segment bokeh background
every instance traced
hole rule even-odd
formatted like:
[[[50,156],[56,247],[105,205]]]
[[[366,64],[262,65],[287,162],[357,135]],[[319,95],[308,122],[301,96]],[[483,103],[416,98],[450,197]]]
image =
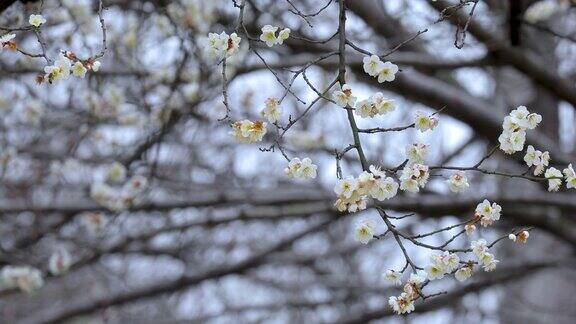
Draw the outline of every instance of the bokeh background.
[[[426,232],[465,220],[485,197],[503,206],[502,220],[480,234],[491,240],[518,226],[533,226],[529,242],[524,245],[501,244],[495,251],[501,261],[496,272],[478,275],[464,284],[447,277],[431,285],[432,290],[449,293],[417,304],[410,316],[393,315],[387,299],[399,291],[383,280],[382,272],[403,267],[404,257],[391,237],[362,245],[353,240],[353,225],[356,220],[372,219],[381,233],[386,227],[374,209],[349,215],[334,211],[336,172],[335,152],[353,142],[345,111],[323,99],[287,133],[282,143],[290,157],[310,157],[319,167],[315,181],[289,180],[283,173],[287,162],[278,150],[268,151],[276,132],[272,127],[262,143],[240,145],[233,140],[222,99],[222,67],[205,55],[207,33],[235,30],[239,0],[153,0],[139,1],[105,0],[103,13],[107,34],[107,46],[100,71],[52,84],[36,84],[35,76],[42,71],[46,61],[4,49],[0,54],[0,265],[30,265],[44,272],[44,287],[30,295],[9,287],[0,288],[0,323],[370,323],[574,323],[576,316],[574,291],[575,201],[573,192],[548,193],[542,184],[469,172],[470,191],[455,196],[444,185],[449,172],[436,173],[419,195],[402,194],[382,204],[392,215],[417,214],[397,223],[408,233]],[[552,164],[561,169],[574,160],[576,89],[576,11],[571,1],[480,0],[470,20],[471,3],[450,11],[443,11],[458,1],[396,0],[346,0],[348,37],[361,47],[381,54],[397,48],[388,58],[402,69],[394,82],[381,84],[362,71],[362,55],[349,48],[347,81],[361,100],[378,91],[395,100],[397,110],[383,117],[357,120],[361,128],[410,125],[416,110],[432,113],[442,108],[438,129],[423,134],[413,129],[397,132],[361,135],[368,161],[390,168],[404,162],[406,145],[416,142],[429,144],[428,165],[468,166],[479,160],[496,144],[504,115],[521,104],[542,115],[544,120],[527,142],[551,153]],[[292,28],[292,37],[282,46],[270,47],[243,39],[240,52],[228,61],[230,120],[258,119],[267,97],[281,97],[298,69],[339,47],[336,39],[323,42],[307,41],[329,39],[338,29],[338,2],[330,0],[246,0],[244,23],[253,37],[267,24]],[[41,12],[48,22],[41,27],[49,55],[55,58],[59,50],[73,51],[80,58],[100,52],[103,36],[98,16],[98,0],[1,1],[0,27],[26,26],[29,14]],[[109,166],[116,161],[127,167],[128,175],[147,178],[148,188],[129,209],[112,211],[90,199],[90,187],[105,178]],[[301,114],[307,106],[316,96],[300,73],[282,104],[282,121]],[[319,89],[324,89],[337,73],[336,56],[306,68],[306,78]],[[527,171],[520,155],[509,156],[499,152],[486,161],[485,168],[514,173]],[[63,247],[69,252],[73,263],[67,274],[56,278],[48,273],[49,256]],[[41,50],[34,31],[16,31],[18,47],[33,53]],[[344,175],[357,175],[362,169],[353,150],[340,161]],[[432,251],[408,244],[406,248],[415,261],[426,263]],[[438,244],[455,233],[447,232],[423,241]],[[468,247],[471,237],[460,236],[451,244]]]

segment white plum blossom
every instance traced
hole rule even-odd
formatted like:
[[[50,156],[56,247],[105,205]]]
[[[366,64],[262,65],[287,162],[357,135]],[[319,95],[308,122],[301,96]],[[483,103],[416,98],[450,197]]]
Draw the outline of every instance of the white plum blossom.
[[[16,36],[16,35],[12,33],[9,33],[1,36],[0,37],[0,51],[1,53],[4,48],[9,48],[15,50],[16,48],[16,43],[13,41]]]
[[[564,178],[565,176],[566,185],[568,189],[575,188],[576,188],[576,174],[572,166],[572,164],[569,164],[568,167],[563,170]]]
[[[395,107],[394,102],[392,99],[388,99],[384,97],[384,95],[380,92],[376,92],[375,94],[370,97],[370,99],[373,104],[379,115],[383,115],[387,114],[387,113],[395,110]]]
[[[463,192],[468,189],[469,185],[464,171],[456,171],[456,172],[452,174],[448,180],[446,181],[450,190],[455,193],[459,193]]]
[[[502,211],[501,206],[496,203],[490,203],[486,198],[482,203],[478,204],[475,210],[475,215],[481,217],[480,221],[483,226],[487,226],[492,225],[494,221],[500,220],[501,209]]]
[[[383,115],[395,109],[393,101],[384,97],[382,93],[377,92],[368,99],[358,102],[356,109],[356,114],[364,118],[372,118],[378,115]]]
[[[265,118],[271,123],[275,123],[279,120],[281,116],[281,112],[278,99],[274,97],[269,97],[265,102],[265,108],[262,110],[261,115]]]
[[[107,180],[112,182],[119,183],[125,181],[127,171],[124,165],[118,162],[115,162],[108,166],[108,167],[106,171],[106,176]]]
[[[526,243],[528,238],[529,238],[529,232],[525,230],[521,232],[517,235],[517,240],[522,243]]]
[[[410,163],[423,163],[427,156],[428,151],[428,147],[426,144],[418,143],[413,143],[415,144],[408,145],[406,148],[406,154]]]
[[[71,70],[73,75],[80,78],[84,78],[87,71],[87,70],[83,63],[78,61],[73,65]]]
[[[391,177],[387,177],[385,172],[379,168],[372,165],[369,168],[370,172],[364,171],[359,175],[357,179],[351,176],[344,179],[340,179],[333,190],[338,196],[335,205],[339,211],[346,211],[353,212],[365,209],[367,201],[370,198],[382,201],[396,196],[398,188],[398,184]]]
[[[433,116],[429,116],[418,110],[415,114],[414,125],[415,123],[415,128],[422,132],[424,132],[428,130],[433,130],[438,124],[438,120],[437,118]]]
[[[317,165],[313,164],[310,158],[305,158],[301,160],[298,158],[293,158],[288,165],[284,170],[286,175],[291,178],[310,179],[315,179],[317,175]]]
[[[289,38],[291,30],[288,28],[284,28],[279,32],[277,40],[277,44],[278,44],[282,45],[285,40]]]
[[[38,28],[39,27],[43,24],[46,23],[46,19],[41,15],[35,14],[33,14],[29,16],[29,24],[33,26]]]
[[[377,55],[370,55],[372,56],[367,56],[363,58],[363,68],[366,73],[371,76],[374,77],[378,76],[378,75],[382,70],[384,68],[384,64]]]
[[[545,178],[548,179],[548,191],[553,192],[558,191],[560,188],[562,184],[562,180],[563,176],[561,171],[553,167],[551,167],[546,170],[545,174]]]
[[[389,282],[394,285],[399,286],[402,284],[401,277],[401,273],[397,272],[393,270],[387,270],[383,275],[385,279]]]
[[[488,245],[486,240],[481,238],[481,239],[476,240],[471,242],[471,248],[473,253],[480,259],[488,250]]]
[[[0,273],[0,277],[5,284],[10,287],[18,287],[22,291],[28,293],[32,293],[36,291],[42,287],[44,283],[43,275],[41,271],[35,268],[27,266],[6,266],[2,268]]]
[[[56,276],[61,275],[67,272],[70,267],[72,263],[70,254],[67,249],[63,248],[58,248],[51,256],[49,260],[49,264],[48,268],[49,268],[51,274]]]
[[[276,44],[277,41],[276,34],[278,27],[273,26],[269,25],[266,25],[261,28],[262,33],[260,36],[260,40],[261,40],[266,43],[267,47],[271,47]]]
[[[415,310],[414,305],[412,298],[406,293],[402,293],[399,297],[393,296],[392,295],[389,299],[389,304],[392,308],[397,314],[406,314],[411,312]]]
[[[345,198],[351,198],[352,195],[356,189],[358,184],[355,178],[351,176],[346,177],[348,178],[342,179],[340,180],[335,187],[334,192],[339,196],[341,196]]]
[[[236,121],[231,125],[233,130],[232,134],[236,140],[240,143],[253,143],[262,141],[263,138],[267,131],[266,127],[266,123],[261,121],[257,121],[253,122],[249,120],[243,120],[241,121]]]
[[[239,51],[239,45],[242,39],[235,33],[228,35],[224,30],[221,34],[213,33],[209,33],[206,50],[209,57],[216,59],[222,59],[226,57],[229,57],[235,54]]]
[[[407,164],[404,168],[401,175],[400,179],[401,181],[400,185],[400,189],[405,191],[412,192],[419,192],[419,188],[425,186],[429,178],[429,170],[428,166],[421,164],[415,163],[417,164]]]
[[[442,279],[444,277],[445,273],[439,265],[433,263],[426,267],[426,271],[430,280]]]
[[[372,221],[368,220],[361,220],[356,223],[354,233],[355,240],[363,244],[367,244],[373,237],[374,233],[374,225]]]
[[[337,105],[341,106],[342,107],[348,107],[346,106],[354,107],[356,103],[357,98],[356,97],[352,95],[352,91],[350,87],[346,84],[343,84],[341,90],[342,91],[338,90],[334,91],[333,96],[333,98]]]
[[[278,31],[279,27],[268,25],[266,25],[261,28],[262,32],[260,36],[260,40],[266,43],[267,47],[271,47],[277,44],[283,44],[284,41],[289,38],[290,32],[290,28],[285,28],[276,35],[277,31]]]
[[[45,77],[51,83],[61,80],[66,79],[69,77],[72,66],[71,61],[66,57],[64,53],[60,53],[58,58],[53,65],[48,66],[44,67]]]
[[[466,224],[465,227],[465,231],[468,236],[472,235],[475,231],[476,230],[476,226],[473,224]]]
[[[548,151],[542,152],[538,150],[535,150],[533,146],[529,145],[525,154],[524,159],[528,167],[535,166],[534,173],[535,176],[540,175],[549,164],[550,156]]]
[[[514,242],[516,242],[517,238],[518,237],[514,234],[512,233],[508,235],[508,239]]]
[[[397,73],[399,69],[398,66],[390,62],[387,62],[383,63],[382,68],[378,74],[378,82],[381,83],[386,82],[390,82],[394,81],[396,77],[396,73]]]
[[[530,130],[536,128],[538,124],[542,121],[541,115],[534,113],[530,113],[525,106],[519,106],[519,107],[511,111],[509,115],[504,118],[503,125],[503,131],[499,137],[500,149],[509,155],[523,150],[526,138],[526,130]]]
[[[483,265],[483,267],[484,271],[489,272],[494,271],[497,265],[500,261],[496,259],[494,255],[490,253],[486,252],[487,253],[484,253],[480,259],[480,260]]]
[[[466,280],[472,276],[473,270],[471,266],[464,266],[456,271],[455,273],[455,277],[458,281],[462,282]]]

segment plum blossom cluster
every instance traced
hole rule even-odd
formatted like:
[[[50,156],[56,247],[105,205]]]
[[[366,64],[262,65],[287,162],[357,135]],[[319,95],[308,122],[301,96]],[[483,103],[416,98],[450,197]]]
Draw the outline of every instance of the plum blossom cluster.
[[[141,195],[148,186],[148,182],[146,178],[140,175],[135,175],[119,187],[110,185],[104,182],[96,182],[91,185],[90,195],[92,199],[101,205],[113,211],[119,212],[127,209],[135,205],[139,200]]]
[[[41,271],[35,268],[28,266],[5,266],[0,273],[0,278],[2,283],[6,286],[12,288],[18,288],[22,291],[28,293],[32,293],[36,291],[41,288],[44,284],[43,276]]]
[[[238,143],[252,143],[262,141],[263,138],[267,131],[265,122],[259,121],[241,120],[243,121],[237,121],[231,124],[232,130],[232,134]]]
[[[489,248],[487,241],[481,238],[471,242],[471,247],[472,251],[477,258],[480,264],[482,264],[484,271],[489,272],[493,271],[496,267],[499,262],[492,253],[488,252]]]
[[[431,257],[431,261],[430,265],[426,267],[426,271],[429,279],[432,280],[439,279],[443,278],[445,274],[451,273],[457,269],[459,265],[460,259],[455,253],[451,253],[447,251],[442,252],[444,253],[433,255]]]
[[[498,138],[501,150],[508,154],[512,154],[523,150],[526,138],[526,130],[530,130],[535,129],[542,120],[541,115],[534,113],[530,113],[525,106],[520,106],[512,111],[511,111],[509,115],[505,117],[503,124],[503,132]]]
[[[428,166],[418,163],[408,163],[404,168],[400,177],[400,190],[416,193],[427,184],[429,177],[429,170]]]
[[[526,243],[529,237],[529,232],[525,230],[517,234],[511,233],[508,237],[511,241],[515,242]]]
[[[76,77],[80,78],[84,78],[88,70],[96,72],[100,69],[101,62],[90,59],[83,61],[79,60],[74,53],[67,51],[62,51],[53,65],[49,65],[44,68],[45,75],[41,76],[37,79],[40,84],[43,80],[47,80],[51,84],[57,81],[68,79],[71,74]]]
[[[350,176],[344,179],[339,180],[334,189],[338,197],[335,203],[335,207],[341,212],[345,211],[354,212],[360,211],[366,209],[369,197],[381,201],[394,197],[397,193],[398,185],[392,177],[387,177],[385,172],[371,164],[369,171],[364,171],[356,178]]]
[[[215,33],[209,33],[207,44],[207,55],[211,58],[220,60],[231,56],[235,54],[239,51],[239,47],[241,39],[235,32],[229,35],[224,31],[219,34]]]
[[[390,307],[398,314],[407,314],[415,310],[414,301],[421,296],[421,292],[422,286],[426,281],[427,276],[426,272],[420,270],[415,273],[412,273],[403,288],[403,292],[398,296],[390,296],[388,302]],[[390,270],[385,273],[385,278],[395,284],[401,283],[400,274],[392,270]]]
[[[355,112],[358,116],[365,118],[373,118],[379,115],[384,115],[394,110],[395,108],[393,100],[385,98],[383,94],[379,92],[377,92],[368,99],[364,100],[358,102]]]
[[[268,25],[264,25],[261,29],[262,32],[260,36],[260,40],[266,43],[267,47],[271,47],[277,44],[282,45],[285,40],[288,39],[291,31],[289,28],[285,28],[279,31],[279,27]]]
[[[317,175],[317,165],[313,164],[310,158],[305,158],[301,160],[298,158],[293,158],[288,164],[284,171],[287,176],[291,178],[306,179],[315,179]]]
[[[396,74],[399,70],[398,66],[390,62],[382,62],[377,55],[371,55],[363,58],[363,68],[366,73],[371,76],[377,78],[379,83],[387,82],[391,82],[395,80]]]
[[[274,123],[276,122],[280,119],[281,115],[281,110],[280,108],[278,99],[274,97],[269,97],[265,102],[265,107],[261,112],[262,117],[266,118],[270,123]]]
[[[486,198],[482,203],[478,204],[475,210],[475,216],[480,219],[481,226],[490,226],[496,221],[500,219],[502,209],[501,206],[496,203],[490,203]]]
[[[548,151],[542,152],[538,150],[535,150],[533,146],[529,145],[527,149],[526,154],[524,157],[524,161],[525,161],[528,167],[535,166],[533,173],[536,176],[540,175],[549,164],[550,156]]]

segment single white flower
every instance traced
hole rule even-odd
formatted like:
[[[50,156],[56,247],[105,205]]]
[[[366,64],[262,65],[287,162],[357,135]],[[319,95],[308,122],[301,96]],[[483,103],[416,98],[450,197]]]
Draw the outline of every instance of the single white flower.
[[[572,188],[576,188],[576,174],[572,166],[572,164],[569,164],[568,167],[563,170],[563,173],[565,177],[566,183],[566,185],[568,189]]]
[[[278,99],[274,97],[271,97],[266,100],[265,104],[265,108],[262,110],[261,115],[265,118],[271,123],[275,123],[276,122],[280,119],[281,113],[281,112]]]
[[[378,82],[381,83],[388,81],[386,82],[391,82],[395,80],[395,76],[398,71],[398,66],[390,62],[386,62],[382,64],[382,68],[379,73],[378,76]]]
[[[561,172],[557,169],[553,167],[551,167],[546,170],[545,174],[545,178],[547,178],[549,186],[548,187],[548,191],[552,192],[557,191],[558,191],[562,184],[562,179],[563,177]]]
[[[476,229],[476,226],[473,224],[466,224],[465,227],[465,231],[468,236],[474,233]]]
[[[364,220],[362,221],[358,221],[355,226],[355,240],[363,244],[367,244],[373,237],[374,233],[374,227],[373,223],[369,220]]]
[[[389,304],[392,308],[397,314],[407,314],[415,310],[412,298],[409,297],[407,293],[402,293],[401,295],[397,297],[392,295],[389,299]]]
[[[526,243],[528,238],[529,238],[529,232],[527,231],[521,231],[517,236],[518,241],[522,243]]]
[[[351,197],[353,193],[356,189],[358,184],[356,180],[352,176],[348,176],[347,178],[339,180],[334,189],[334,192],[339,196],[341,196],[345,198],[351,198]]]
[[[430,264],[430,265],[426,267],[426,271],[430,280],[441,279],[443,278],[445,273],[441,267],[439,265],[435,264]]]
[[[38,28],[39,27],[43,24],[46,23],[46,19],[41,15],[33,14],[29,16],[29,21],[30,25],[31,25]]]
[[[271,47],[277,43],[276,31],[278,30],[278,27],[273,26],[269,25],[266,25],[261,28],[262,33],[260,36],[260,40],[261,40],[266,43],[267,47]]]
[[[79,62],[76,62],[72,67],[72,74],[77,77],[82,78],[84,78],[87,71],[83,63]]]
[[[366,73],[371,76],[374,77],[378,76],[378,75],[382,70],[384,68],[384,64],[377,55],[370,55],[372,56],[367,56],[363,58],[363,68]]]
[[[354,107],[356,103],[357,98],[356,97],[352,95],[352,91],[350,87],[346,84],[344,84],[341,91],[334,91],[333,96],[333,98],[336,103],[337,104],[342,107],[351,106],[349,107]]]
[[[494,271],[497,265],[500,261],[496,259],[495,258],[493,254],[487,252],[485,253],[484,253],[480,259],[481,263],[482,261],[484,271],[489,272]]]
[[[106,176],[107,180],[113,182],[118,183],[122,182],[126,179],[126,175],[127,171],[124,165],[118,162],[115,162],[108,166],[108,167],[106,171]]]
[[[516,235],[511,233],[511,234],[508,235],[508,239],[514,242],[516,242],[517,238]]]
[[[487,226],[500,219],[501,211],[501,206],[495,203],[490,204],[490,202],[485,199],[482,203],[478,204],[475,211],[476,215],[481,217],[481,223],[483,226]]]
[[[472,268],[469,266],[464,266],[456,271],[455,273],[455,277],[458,281],[462,282],[466,280],[472,276]]]
[[[289,28],[285,28],[281,30],[278,35],[277,42],[278,44],[282,45],[285,40],[289,38],[291,30]]]
[[[414,125],[415,123],[415,128],[421,131],[422,132],[424,132],[428,130],[432,130],[436,127],[438,123],[438,119],[432,116],[429,116],[419,111],[418,110],[415,114],[415,118]]]
[[[393,270],[387,270],[384,274],[384,278],[388,281],[394,285],[399,286],[402,284],[401,277],[401,273],[397,272]]]
[[[450,190],[455,193],[460,193],[465,191],[469,186],[469,184],[465,175],[465,171],[457,171],[446,181]]]

